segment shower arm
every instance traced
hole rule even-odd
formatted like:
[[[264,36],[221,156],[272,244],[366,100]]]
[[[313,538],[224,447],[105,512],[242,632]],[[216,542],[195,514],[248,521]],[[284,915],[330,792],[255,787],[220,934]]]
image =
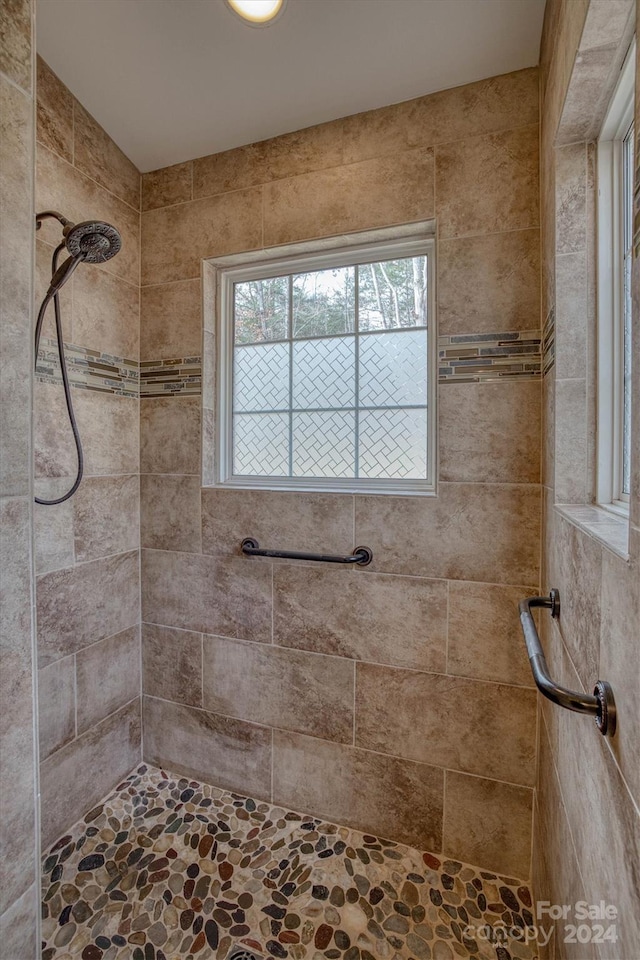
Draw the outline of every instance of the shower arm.
[[[63,227],[67,226],[70,222],[67,218],[57,211],[51,210],[47,210],[36,214],[36,231],[41,228],[43,220],[49,218],[58,220]]]
[[[612,689],[609,682],[598,680],[592,696],[574,691],[557,684],[550,676],[544,653],[530,608],[541,608],[550,610],[552,618],[558,619],[560,615],[560,597],[558,589],[552,589],[548,597],[538,596],[523,599],[519,604],[519,615],[533,677],[539,692],[553,703],[571,711],[594,716],[597,728],[604,735],[613,736],[616,728],[616,707]]]

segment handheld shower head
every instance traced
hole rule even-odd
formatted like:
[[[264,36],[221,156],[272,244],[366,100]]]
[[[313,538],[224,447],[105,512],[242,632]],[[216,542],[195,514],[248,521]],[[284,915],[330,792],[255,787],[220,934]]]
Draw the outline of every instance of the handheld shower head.
[[[121,238],[117,229],[108,223],[97,221],[86,221],[76,224],[68,223],[64,226],[63,233],[67,248],[72,257],[81,256],[86,263],[102,263],[110,259],[121,250]]]
[[[115,256],[121,250],[121,238],[117,229],[111,225],[100,221],[89,221],[73,224],[55,211],[46,211],[36,216],[36,221],[39,228],[42,219],[49,216],[58,219],[63,226],[64,243],[70,255],[55,272],[51,280],[48,293],[52,296],[59,291],[80,263],[84,262],[97,264],[105,262]]]

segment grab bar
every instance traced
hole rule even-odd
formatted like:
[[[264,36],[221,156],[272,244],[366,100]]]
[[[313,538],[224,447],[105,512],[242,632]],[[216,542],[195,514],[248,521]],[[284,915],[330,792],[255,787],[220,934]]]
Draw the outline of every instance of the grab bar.
[[[549,597],[539,596],[523,599],[519,604],[519,614],[533,676],[537,687],[543,695],[554,703],[572,711],[594,716],[597,727],[603,735],[613,736],[616,728],[616,707],[612,689],[609,682],[598,680],[592,696],[573,691],[557,684],[550,677],[544,653],[531,611],[532,607],[549,609],[554,620],[560,617],[560,598],[558,589],[551,589]]]
[[[311,553],[262,549],[254,538],[245,538],[241,544],[242,552],[248,556],[259,556],[280,559],[291,559],[346,564],[357,564],[363,566],[370,564],[374,556],[371,549],[365,546],[356,547],[351,555],[346,556],[317,554]]]

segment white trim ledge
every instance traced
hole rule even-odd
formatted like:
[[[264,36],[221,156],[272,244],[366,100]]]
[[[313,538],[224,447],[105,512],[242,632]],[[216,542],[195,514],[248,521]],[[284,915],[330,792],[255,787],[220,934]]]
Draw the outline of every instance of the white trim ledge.
[[[583,531],[600,542],[612,552],[626,560],[629,560],[629,519],[623,516],[617,515],[601,506],[592,505],[556,504],[555,509],[559,514]]]

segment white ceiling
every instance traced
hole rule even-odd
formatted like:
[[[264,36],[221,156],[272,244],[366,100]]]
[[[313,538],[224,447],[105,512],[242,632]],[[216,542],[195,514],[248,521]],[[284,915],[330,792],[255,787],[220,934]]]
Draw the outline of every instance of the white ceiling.
[[[282,16],[267,28],[256,29],[242,23],[221,0],[37,0],[37,50],[134,163],[143,172],[428,93],[537,64],[545,0],[289,0]]]

